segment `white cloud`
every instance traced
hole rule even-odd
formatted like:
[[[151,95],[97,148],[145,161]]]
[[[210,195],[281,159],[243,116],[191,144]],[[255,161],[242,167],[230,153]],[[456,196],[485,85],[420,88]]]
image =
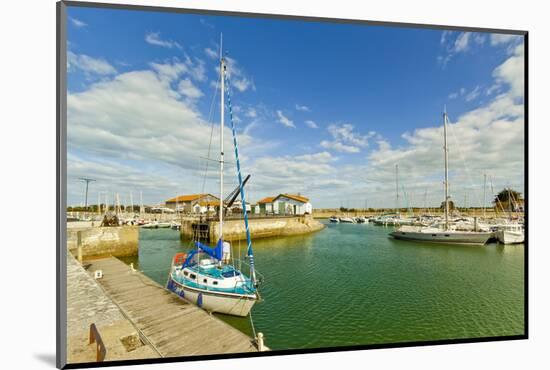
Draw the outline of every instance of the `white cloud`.
[[[151,32],[146,34],[145,39],[146,42],[152,45],[173,49],[172,48],[182,49],[181,45],[178,42],[170,40],[164,40],[160,38],[160,32]]]
[[[189,72],[189,68],[184,63],[180,63],[178,59],[174,59],[172,62],[160,63],[151,62],[150,65],[158,74],[162,81],[171,82],[177,80],[179,76],[188,72]]]
[[[247,90],[253,85],[252,81],[251,81],[246,78],[236,78],[232,80],[232,86],[234,87],[241,92],[243,92]]]
[[[467,89],[463,87],[461,88],[457,91],[450,94],[448,95],[449,99],[455,99],[459,97],[464,97],[464,100],[468,102],[475,100],[480,95],[482,88],[478,85],[473,89],[469,92],[467,92]]]
[[[465,100],[468,102],[469,102],[476,99],[479,96],[481,91],[481,87],[479,85],[477,86],[465,96]]]
[[[330,141],[325,140],[321,141],[320,146],[326,149],[329,149],[345,153],[356,153],[360,152],[360,148],[356,147],[358,146],[344,144],[340,142],[336,141]]]
[[[190,57],[186,57],[184,62],[177,58],[173,58],[162,63],[153,62],[149,64],[160,76],[163,81],[170,82],[177,80],[181,75],[189,75],[193,80],[202,81],[206,80],[206,72],[203,60],[197,59],[194,62]]]
[[[255,118],[257,117],[257,113],[256,109],[252,108],[249,108],[245,114],[245,116],[251,118]]]
[[[451,36],[454,32],[455,31],[450,31],[444,30],[441,35],[440,42],[441,45],[445,45],[447,41],[447,38]]]
[[[206,20],[202,18],[199,20],[201,24],[211,29],[213,29],[216,27],[211,23],[206,21]]]
[[[69,17],[70,20],[73,25],[79,28],[86,27],[87,25],[86,23],[78,19],[71,17]]]
[[[455,33],[451,31],[443,31],[440,39],[440,43],[445,50],[443,55],[439,55],[437,58],[438,64],[445,68],[448,63],[455,55],[467,52],[472,49],[473,44],[477,45],[478,47],[484,44],[486,39],[485,35],[480,33],[464,32],[459,33],[453,41],[452,37]]]
[[[483,45],[485,43],[486,37],[484,34],[479,33],[475,33],[474,36],[474,42],[479,45]]]
[[[292,120],[291,120],[284,115],[281,110],[277,110],[276,113],[278,118],[278,122],[282,124],[287,127],[291,128],[295,128],[295,126]]]
[[[522,97],[524,93],[524,49],[523,42],[515,47],[514,54],[501,65],[493,71],[493,75],[498,83],[502,83],[510,85],[512,93],[514,97]]]
[[[210,48],[205,48],[204,51],[207,56],[212,59],[217,60],[219,58],[219,54],[217,52]]]
[[[462,32],[456,39],[454,44],[453,51],[457,53],[460,52],[468,50],[471,33],[469,32]]]
[[[334,140],[331,142],[325,141],[321,142],[321,146],[328,149],[332,149],[343,152],[354,153],[359,152],[360,148],[364,148],[369,145],[368,140],[377,134],[372,131],[365,135],[363,135],[354,131],[354,126],[350,124],[330,124],[327,129],[327,130]]]
[[[449,126],[449,157],[451,192],[455,201],[462,201],[464,193],[468,193],[470,204],[481,205],[483,173],[490,173],[496,191],[509,184],[523,192],[524,158],[524,106],[521,97],[523,85],[523,53],[519,45],[514,54],[494,70],[495,80],[499,81],[501,89],[507,87],[508,91],[497,96],[488,104],[465,113]],[[369,153],[367,165],[363,172],[373,183],[368,186],[371,196],[386,197],[391,193],[376,184],[390,184],[395,180],[394,165],[399,164],[401,182],[408,192],[409,200],[416,195],[416,204],[422,204],[420,195],[427,191],[431,194],[431,204],[436,205],[442,201],[443,155],[442,145],[443,137],[443,130],[438,117],[434,117],[432,126],[404,133],[402,137],[407,144],[400,146],[392,146],[387,140],[380,140],[378,148]],[[465,99],[481,92],[479,85],[469,93],[462,89]]]
[[[490,42],[492,46],[498,46],[496,45],[506,44],[519,41],[522,37],[517,35],[503,34],[491,34],[490,38]]]
[[[312,120],[306,120],[305,122],[307,126],[311,128],[316,129],[318,128],[318,125]]]
[[[88,74],[107,75],[111,75],[117,73],[116,69],[104,59],[94,58],[84,54],[76,54],[70,51],[67,54],[67,60],[68,68],[69,72],[78,69]]]
[[[227,73],[231,81],[231,85],[239,91],[244,92],[250,89],[254,91],[257,90],[253,81],[243,70],[238,62],[234,59],[230,57],[225,57],[227,64]]]
[[[182,91],[176,91],[164,79],[165,68],[158,71],[146,70],[129,72],[117,75],[114,79],[93,84],[86,91],[68,94],[68,148],[96,156],[118,160],[139,161],[150,161],[195,170],[200,166],[199,156],[205,156],[211,137],[211,127],[202,117],[195,107],[180,99]],[[248,135],[240,135],[239,142],[253,150],[255,145],[261,146],[262,140],[257,139],[252,142]],[[230,129],[226,127],[227,148],[232,146]],[[218,132],[214,130],[212,141],[217,142]],[[174,84],[180,87],[188,88],[185,82]]]
[[[189,58],[190,57],[186,58],[186,65],[187,65],[189,69],[189,73],[191,77],[198,81],[205,81],[206,79],[206,73],[205,64],[203,60],[199,59],[196,58],[194,62]]]
[[[501,88],[501,85],[497,83],[493,85],[486,89],[486,95],[490,95],[494,93],[494,92],[498,92]]]
[[[296,110],[300,111],[309,112],[310,112],[310,108],[304,105],[302,105],[296,104],[295,106]]]
[[[191,99],[197,99],[203,96],[203,93],[193,84],[189,78],[188,78],[181,80],[178,85],[178,92],[187,97]]]

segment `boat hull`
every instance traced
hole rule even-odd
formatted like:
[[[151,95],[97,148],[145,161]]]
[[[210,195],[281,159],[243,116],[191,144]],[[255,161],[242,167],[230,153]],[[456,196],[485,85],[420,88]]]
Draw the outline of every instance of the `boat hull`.
[[[488,232],[435,232],[401,231],[398,230],[389,234],[396,239],[403,240],[425,242],[448,244],[479,245],[484,245],[492,237],[492,233]]]
[[[194,288],[184,285],[174,280],[170,274],[166,288],[177,295],[210,312],[214,312],[243,317],[247,316],[258,299],[257,295],[244,295],[223,293]]]
[[[511,231],[503,230],[499,230],[495,232],[495,235],[499,242],[503,244],[519,244],[524,243],[524,233],[520,232]]]
[[[341,218],[339,219],[340,223],[355,223],[355,221],[353,219],[349,218]]]

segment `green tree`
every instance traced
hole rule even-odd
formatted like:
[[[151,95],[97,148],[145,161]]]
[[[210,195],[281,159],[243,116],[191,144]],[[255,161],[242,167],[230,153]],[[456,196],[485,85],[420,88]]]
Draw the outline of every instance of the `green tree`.
[[[449,205],[449,211],[450,211],[455,209],[455,205],[453,201],[451,200],[448,201]],[[441,201],[440,209],[443,210],[445,209],[445,201],[443,201],[442,203]]]
[[[519,201],[523,200],[521,193],[510,188],[505,188],[499,192],[494,198],[493,203],[496,207],[502,207],[506,209],[516,209]]]

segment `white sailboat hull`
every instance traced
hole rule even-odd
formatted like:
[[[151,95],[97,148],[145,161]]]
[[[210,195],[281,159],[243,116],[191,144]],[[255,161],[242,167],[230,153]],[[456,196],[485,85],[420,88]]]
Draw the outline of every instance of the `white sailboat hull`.
[[[498,230],[494,233],[500,243],[505,244],[517,244],[524,243],[524,233],[519,231]]]
[[[414,241],[439,243],[450,244],[479,245],[484,245],[494,235],[490,232],[470,232],[448,231],[435,230],[431,231],[417,231],[401,230],[401,229],[389,234],[396,239]]]
[[[351,218],[344,217],[339,219],[340,223],[355,223],[355,221]]]
[[[257,295],[250,295],[228,294],[189,287],[181,284],[174,280],[170,276],[167,285],[167,289],[196,305],[210,312],[214,312],[243,317],[247,316],[258,299]]]

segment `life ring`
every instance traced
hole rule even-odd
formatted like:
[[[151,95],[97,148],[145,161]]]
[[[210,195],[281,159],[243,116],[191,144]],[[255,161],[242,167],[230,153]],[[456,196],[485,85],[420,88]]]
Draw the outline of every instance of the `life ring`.
[[[178,253],[174,255],[173,260],[173,264],[175,265],[179,265],[183,264],[187,257],[187,254],[185,253]]]

